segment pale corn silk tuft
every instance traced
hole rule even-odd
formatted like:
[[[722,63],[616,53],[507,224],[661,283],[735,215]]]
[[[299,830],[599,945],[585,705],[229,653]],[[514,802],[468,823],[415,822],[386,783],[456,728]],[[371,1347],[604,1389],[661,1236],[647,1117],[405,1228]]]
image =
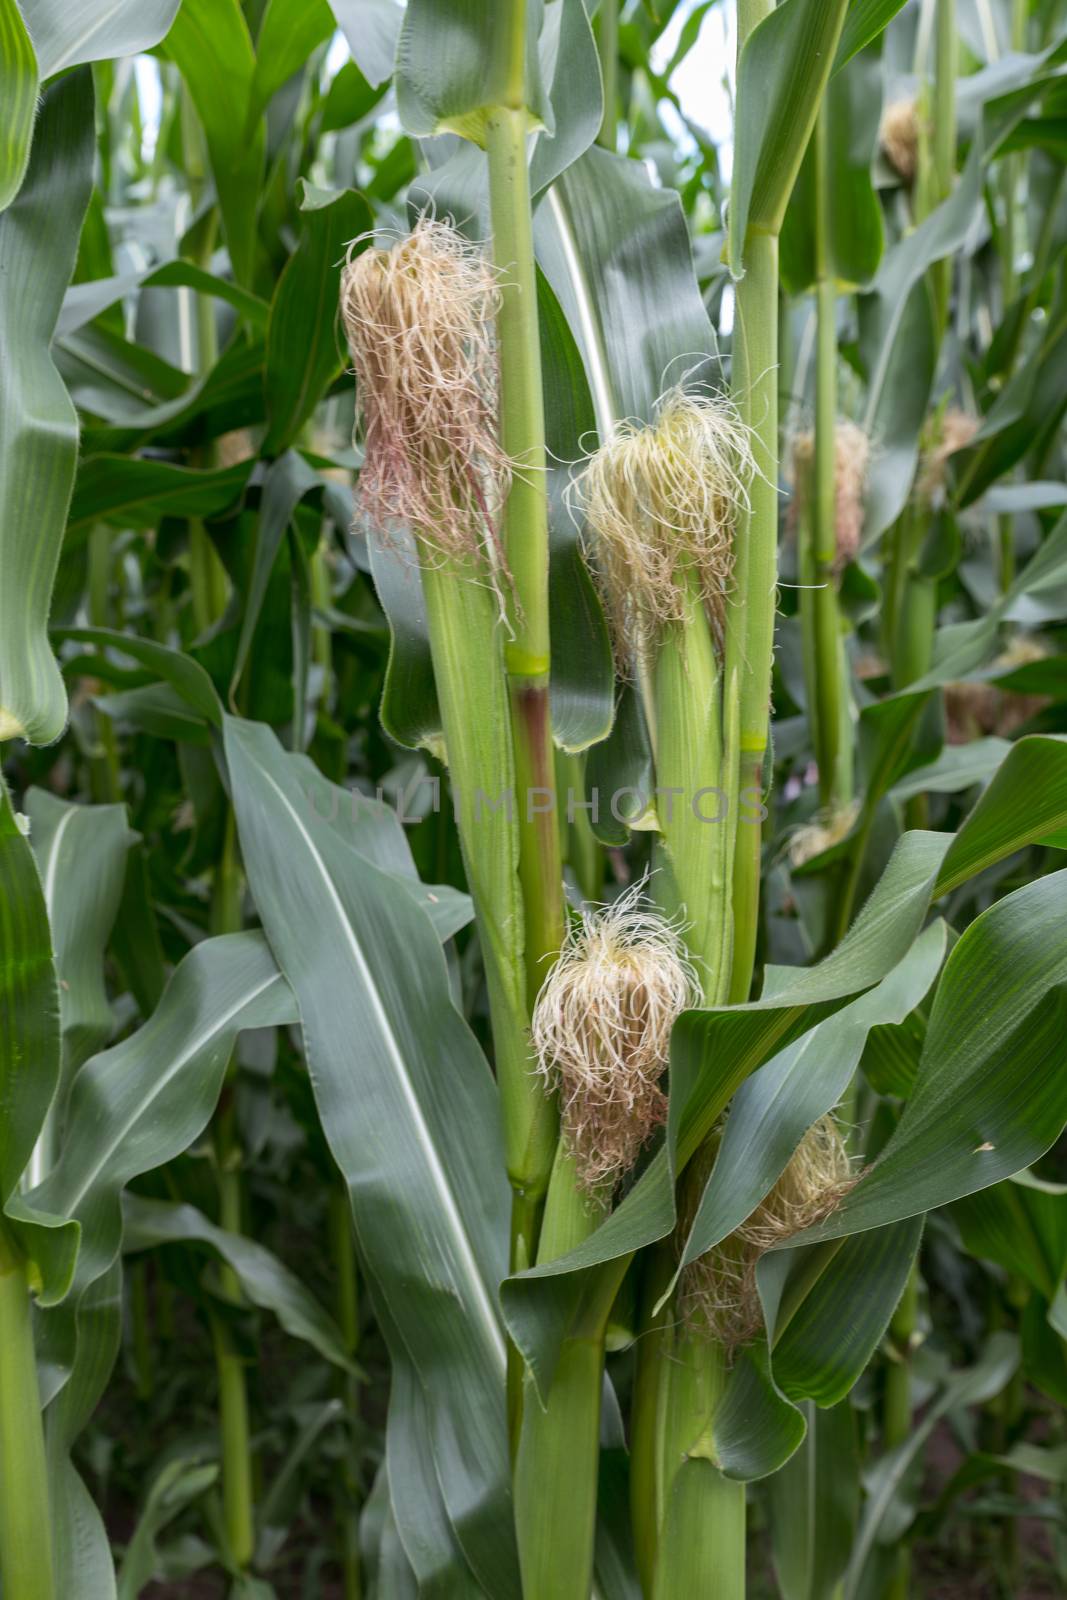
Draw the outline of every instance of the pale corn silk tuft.
[[[550,1089],[559,1091],[563,1131],[582,1186],[592,1193],[615,1183],[631,1169],[650,1134],[665,1120],[667,1101],[660,1083],[668,1063],[671,1029],[682,1010],[700,1003],[700,984],[684,953],[681,929],[648,904],[640,882],[610,905],[592,908],[569,930],[559,956],[540,993],[533,1016],[532,1035],[538,1068]]]
[[[683,1324],[694,1337],[705,1337],[723,1345],[729,1354],[755,1340],[763,1324],[755,1271],[763,1253],[831,1214],[857,1180],[835,1117],[827,1115],[811,1126],[773,1188],[741,1226],[718,1244],[684,1268],[679,1284],[678,1305]],[[680,1243],[687,1237],[710,1167],[694,1169],[678,1234]]]
[[[931,419],[924,434],[922,459],[916,485],[916,497],[921,505],[936,507],[943,502],[948,475],[948,464],[951,456],[971,443],[979,429],[979,418],[957,407],[948,407],[941,416]]]
[[[834,430],[834,475],[835,571],[840,573],[858,553],[864,524],[866,484],[871,452],[869,436],[863,428],[849,420],[838,420]],[[794,480],[798,500],[810,505],[813,492],[814,432],[805,429],[794,436],[792,449]]]
[[[789,838],[788,853],[790,865],[795,869],[803,866],[846,838],[851,831],[859,815],[860,805],[858,801],[853,801],[820,816],[796,829]]]
[[[450,223],[423,215],[408,236],[355,254],[355,240],[341,278],[340,308],[357,383],[358,429],[366,453],[358,488],[358,508],[364,520],[385,538],[398,526],[410,529],[418,538],[422,558],[456,558],[499,573],[504,561],[495,526],[511,480],[511,465],[497,435],[498,359],[494,327],[501,299],[498,278],[483,250],[463,237]]]
[[[729,397],[694,393],[677,386],[661,397],[653,423],[622,422],[576,474],[570,489],[571,510],[584,518],[590,557],[609,613],[620,661],[632,652],[647,657],[668,624],[686,622],[696,588],[716,632],[720,636],[733,566],[735,525],[748,504],[749,487],[756,469],[750,433]]]
[[[903,99],[891,103],[884,111],[879,130],[879,140],[886,157],[898,173],[909,183],[915,179],[918,164],[919,126],[917,103],[912,99]]]

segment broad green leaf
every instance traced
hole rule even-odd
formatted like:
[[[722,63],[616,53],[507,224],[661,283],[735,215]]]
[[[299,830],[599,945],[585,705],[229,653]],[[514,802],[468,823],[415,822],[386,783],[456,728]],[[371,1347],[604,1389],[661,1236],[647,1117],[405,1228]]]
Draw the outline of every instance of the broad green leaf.
[[[564,751],[582,751],[607,736],[613,722],[615,685],[613,652],[603,609],[581,551],[579,532],[565,498],[569,462],[578,460],[596,425],[580,356],[560,307],[542,274],[537,275],[546,422],[546,442],[549,458],[549,518],[551,551],[549,587],[552,668],[550,689],[553,739]]]
[[[178,259],[135,272],[72,284],[66,293],[56,326],[56,337],[63,340],[135,290],[146,288],[186,288],[221,300],[233,306],[245,320],[260,331],[265,331],[270,307],[262,300],[232,281],[217,276],[191,262]]]
[[[192,657],[151,640],[103,628],[72,628],[56,631],[59,639],[100,645],[135,660],[174,688],[184,701],[205,720],[216,727],[221,726],[222,709],[213,684],[205,669]]]
[[[1067,872],[1038,879],[995,903],[966,929],[947,961],[933,1004],[917,1081],[897,1127],[877,1161],[829,1218],[797,1237],[803,1243],[835,1239],[934,1209],[998,1182],[1032,1164],[1059,1136],[1067,1120],[1067,1084],[1062,1069],[1062,1036],[1067,1004],[1067,934],[1063,914]]]
[[[121,1264],[116,1261],[76,1302],[38,1314],[37,1323],[39,1370],[45,1371],[58,1354],[63,1362],[61,1387],[45,1409],[45,1435],[49,1477],[53,1546],[58,1593],[84,1595],[86,1600],[115,1600],[115,1578],[108,1534],[101,1515],[70,1458],[71,1448],[98,1406],[108,1384],[121,1343]]]
[[[308,757],[294,754],[288,760],[301,785],[306,805],[331,825],[360,855],[386,873],[430,918],[442,944],[469,923],[474,915],[471,897],[445,884],[427,885],[420,880],[402,824],[393,808],[356,790],[346,791],[326,780]]]
[[[418,1580],[420,1600],[484,1600],[485,1591],[468,1566],[451,1527],[434,1460],[430,1422],[430,1408],[416,1371],[393,1327],[387,1335],[391,1353],[391,1380],[386,1435],[386,1469],[391,1503],[399,1537]]]
[[[900,801],[921,793],[959,793],[976,785],[988,783],[1013,747],[1008,740],[997,737],[975,739],[965,745],[946,745],[937,758],[913,769],[908,775],[894,784],[891,791],[893,798]]]
[[[827,181],[825,198],[829,273],[845,286],[868,282],[877,270],[883,249],[884,235],[881,206],[870,175],[877,147],[881,99],[881,55],[872,51],[858,58],[829,81],[820,112],[826,123]],[[780,261],[783,280],[794,295],[812,286],[817,276],[815,249],[815,138],[810,142],[789,203],[782,228]]]
[[[514,9],[504,4],[488,10],[477,0],[409,0],[400,33],[396,62],[397,103],[403,125],[409,134],[422,136],[452,130],[480,144],[485,140],[487,114],[492,108],[512,105],[510,52]],[[543,12],[542,0],[529,0],[525,10],[525,104],[534,122],[553,132],[552,113],[540,73],[538,44]]]
[[[82,70],[47,90],[37,123],[29,167],[18,197],[0,216],[0,345],[4,351],[0,408],[0,740],[18,736],[43,745],[59,737],[66,720],[66,694],[47,640],[46,624],[77,458],[77,423],[73,407],[49,351],[55,321],[74,267],[79,227],[90,196],[93,151],[93,100],[90,74]]]
[[[925,1220],[921,1214],[846,1240],[838,1247],[784,1248],[772,1252],[760,1262],[759,1283],[773,1351],[774,1381],[783,1393],[795,1399],[811,1399],[821,1406],[835,1406],[848,1394],[869,1364],[887,1328],[915,1262]]]
[[[274,94],[296,73],[305,67],[313,51],[334,32],[334,16],[326,0],[267,0],[255,41],[256,59],[246,120],[249,133]]]
[[[1062,1285],[1067,1267],[1067,1188],[1046,1182],[1025,1173],[964,1198],[951,1208],[969,1253],[1001,1264],[1009,1273],[1023,1276],[1047,1301],[1053,1301]]]
[[[265,140],[261,120],[247,130],[246,113],[252,91],[255,61],[251,38],[239,0],[184,0],[164,43],[165,51],[180,69],[204,129],[234,275],[241,284],[251,283],[254,268],[256,214],[265,156]]]
[[[229,688],[231,706],[246,665],[267,590],[270,576],[283,539],[297,505],[303,497],[322,485],[319,477],[296,451],[286,450],[267,470],[262,484],[252,577],[245,603],[240,635]]]
[[[833,1592],[845,1570],[858,1518],[860,1497],[859,1458],[854,1414],[847,1401],[825,1410],[806,1402],[802,1409],[808,1426],[804,1441],[786,1465],[769,1479],[770,1524],[776,1575],[783,1600],[822,1600]]]
[[[192,382],[182,377],[170,399],[146,404],[144,391],[137,387],[137,368],[156,363],[154,357],[146,364],[144,348],[128,344],[116,351],[117,365],[114,372],[106,359],[98,366],[89,361],[86,383],[85,367],[78,367],[85,344],[102,338],[99,323],[65,339],[56,349],[61,371],[80,410],[100,420],[85,429],[83,454],[93,457],[110,451],[129,453],[149,443],[166,439],[178,443],[216,437],[236,429],[257,425],[265,419],[262,371],[266,348],[260,339],[235,338],[208,371]]]
[[[858,1065],[871,1027],[902,1023],[928,993],[944,958],[947,932],[944,923],[934,923],[921,935],[900,963],[875,987],[803,1035],[745,1080],[733,1099],[716,1162],[703,1193],[679,1266],[684,1267],[732,1232],[751,1214],[779,1177],[807,1130],[839,1102]]]
[[[4,125],[0,133],[0,212],[14,199],[20,188],[27,166],[32,138],[38,86],[37,58],[16,0],[0,0],[0,98],[5,106]]]
[[[958,832],[943,863],[935,893],[941,896],[1007,855],[1067,826],[1067,735],[1032,735],[1017,740],[1001,763],[988,786]]]
[[[30,836],[40,872],[60,983],[60,1006],[63,1060],[61,1077],[47,1135],[43,1133],[36,1152],[41,1164],[31,1168],[31,1182],[37,1182],[48,1171],[62,1124],[66,1094],[76,1069],[109,1037],[113,1023],[104,980],[104,954],[122,893],[128,849],[132,840],[123,805],[85,806],[70,804],[43,790],[31,789],[25,799],[31,827]]]
[[[354,60],[369,84],[374,87],[384,84],[392,76],[403,15],[401,7],[393,0],[330,0],[333,14],[348,43]]]
[[[136,5],[117,4],[115,0],[79,0],[73,5],[67,0],[19,0],[36,48],[41,79],[46,79],[61,71],[80,64],[134,54],[151,49],[164,37],[176,14],[181,0],[138,0]]]
[[[126,1192],[122,1202],[123,1251],[127,1254],[150,1249],[162,1244],[180,1244],[205,1247],[226,1263],[238,1280],[242,1293],[252,1304],[275,1315],[287,1334],[308,1344],[336,1366],[350,1370],[353,1364],[336,1323],[290,1269],[266,1248],[247,1237],[218,1227],[192,1205],[161,1201]]]
[[[53,1096],[60,1072],[60,1027],[58,987],[44,893],[35,857],[15,814],[5,785],[0,777],[0,1104],[5,1109],[0,1121],[0,1206],[11,1196],[29,1160]]]
[[[664,389],[690,375],[718,380],[718,369],[707,370],[716,352],[715,337],[697,287],[683,213],[677,194],[653,187],[641,165],[592,147],[550,189],[535,217],[535,241],[540,265],[565,316],[583,362],[600,439],[607,439],[616,423],[624,418],[651,419],[655,402]]]
[[[358,1246],[430,1400],[433,1450],[448,1511],[463,1551],[491,1593],[506,1597],[517,1590],[503,1403],[504,1341],[496,1304],[496,1285],[505,1270],[508,1197],[495,1088],[476,1043],[452,1004],[440,945],[426,916],[307,806],[291,765],[268,728],[226,718],[226,750],[244,859],[259,912],[281,965],[298,995],[309,1070],[325,1135],[350,1190]]]
[[[738,65],[733,167],[728,223],[729,265],[734,278],[742,276],[745,238],[749,227],[778,234],[828,77],[849,0],[783,0],[752,31],[745,42]]]
[[[339,339],[337,308],[339,283],[347,245],[373,228],[373,217],[365,199],[350,189],[336,194],[314,189],[304,181],[301,186],[301,238],[278,280],[268,325],[265,379],[269,427],[262,449],[267,456],[278,454],[294,441],[333,378],[339,375],[343,365],[343,339]]]
[[[56,1164],[43,1183],[10,1205],[10,1213],[45,1279],[40,1303],[49,1306],[93,1283],[114,1261],[121,1247],[121,1191],[130,1179],[174,1159],[200,1135],[213,1113],[236,1036],[243,1029],[293,1023],[296,1013],[291,991],[274,963],[262,934],[240,933],[207,940],[194,947],[176,969],[156,1012],[135,1034],[89,1060],[75,1077],[70,1097],[66,1135]]]
[[[836,74],[861,50],[878,36],[893,18],[906,5],[906,0],[852,0],[847,11],[835,58],[833,70]]]
[[[250,460],[231,467],[195,469],[157,460],[98,454],[81,463],[70,511],[69,528],[76,529],[103,520],[123,526],[153,527],[162,516],[210,517],[230,509],[242,494],[254,464]]]
[[[542,130],[537,136],[530,158],[530,185],[535,201],[565,169],[594,144],[601,124],[603,104],[598,56],[585,0],[561,0],[546,7],[540,45],[541,68],[552,110],[553,133]]]

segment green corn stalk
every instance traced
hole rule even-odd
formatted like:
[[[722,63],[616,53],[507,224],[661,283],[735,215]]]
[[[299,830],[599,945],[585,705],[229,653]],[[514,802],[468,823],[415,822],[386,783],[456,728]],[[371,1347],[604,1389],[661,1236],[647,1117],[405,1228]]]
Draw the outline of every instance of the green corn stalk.
[[[357,1432],[360,1424],[359,1405],[359,1379],[354,1373],[344,1371],[338,1379],[349,1431],[342,1492],[339,1509],[342,1528],[341,1550],[344,1600],[361,1600],[363,1592],[362,1567],[359,1539],[359,1497]],[[348,1353],[354,1360],[358,1353],[360,1337],[359,1308],[359,1289],[350,1204],[346,1189],[335,1186],[330,1195],[329,1212],[331,1256],[336,1278],[336,1317]]]
[[[799,533],[801,544],[801,613],[809,678],[809,702],[819,779],[820,803],[826,808],[840,808],[852,799],[851,745],[847,737],[847,678],[836,578],[835,444],[837,401],[836,287],[829,252],[827,143],[828,131],[825,114],[819,114],[813,135],[815,159],[816,372],[815,441],[810,483],[805,487]]]
[[[917,1324],[919,1289],[918,1269],[913,1268],[890,1325],[890,1344],[892,1359],[887,1363],[883,1418],[883,1444],[886,1451],[901,1445],[910,1437],[912,1429],[911,1388],[911,1366],[912,1346]],[[911,1592],[911,1564],[908,1546],[902,1543],[895,1556],[885,1600],[906,1600]]]
[[[218,1377],[222,1460],[222,1487],[225,1528],[230,1558],[238,1568],[246,1568],[253,1558],[255,1543],[255,1502],[250,1419],[244,1360],[223,1317],[211,1314],[210,1321]],[[215,1118],[214,1133],[220,1225],[231,1233],[243,1232],[242,1156],[233,1095],[234,1062],[230,1061],[221,1104]],[[241,876],[237,860],[236,827],[232,807],[227,808],[222,856],[216,870],[211,917],[213,934],[237,932],[242,927]],[[237,1305],[241,1301],[240,1283],[232,1268],[225,1265],[220,1268],[220,1287],[225,1298]]]
[[[597,143],[614,152],[617,142],[618,49],[619,0],[602,0],[596,20],[596,33],[601,72],[604,110]]]
[[[922,570],[922,555],[931,520],[928,508],[919,504],[913,496],[898,520],[890,544],[890,678],[895,689],[921,678],[931,665],[937,614],[937,579]],[[951,194],[954,179],[956,148],[956,75],[958,67],[958,43],[955,0],[936,0],[933,89],[925,81],[919,100],[919,146],[916,191],[916,221],[921,221]],[[953,260],[949,257],[931,266],[928,279],[938,340],[943,337],[947,326]],[[908,804],[907,821],[910,827],[926,826],[926,796],[918,796]]]
[[[778,239],[786,207],[829,74],[847,7],[843,0],[834,0],[820,10],[817,33],[804,42],[810,54],[789,103],[766,109],[773,138],[763,149],[740,252],[743,274],[736,286],[732,389],[742,417],[750,428],[757,469],[736,541],[734,588],[727,610],[724,698],[726,737],[726,789],[731,798],[761,793],[768,742],[777,565],[778,483]],[[729,1001],[742,1003],[750,996],[759,921],[761,830],[750,826],[733,829],[733,955]],[[775,9],[770,0],[738,0],[738,76],[746,43]],[[745,110],[739,89],[738,120]]]
[[[46,1460],[34,1346],[27,1266],[4,1224],[0,1223],[0,1572],[5,1600],[55,1600]]]

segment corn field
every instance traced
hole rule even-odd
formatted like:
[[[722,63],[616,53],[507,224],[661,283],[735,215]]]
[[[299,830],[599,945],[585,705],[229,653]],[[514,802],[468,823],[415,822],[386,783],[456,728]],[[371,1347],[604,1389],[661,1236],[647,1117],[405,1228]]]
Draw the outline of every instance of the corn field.
[[[1067,2],[1039,0],[0,0],[0,1597],[43,1600],[1052,1600],[1067,1587]]]

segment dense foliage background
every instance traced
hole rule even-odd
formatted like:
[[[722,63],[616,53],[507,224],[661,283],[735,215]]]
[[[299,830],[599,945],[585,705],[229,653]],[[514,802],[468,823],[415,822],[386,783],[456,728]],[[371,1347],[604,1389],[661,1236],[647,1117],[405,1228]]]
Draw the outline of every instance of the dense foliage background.
[[[449,996],[488,1052],[486,985],[448,793],[417,593],[403,555],[352,527],[355,395],[335,308],[346,247],[376,229],[400,233],[428,191],[477,237],[488,232],[472,154],[393,68],[403,10],[388,0],[0,1],[0,158],[0,682],[6,959],[40,986],[8,1015],[0,1159],[12,1239],[30,1262],[61,1595],[118,1596],[493,1595],[465,1563],[428,1461],[442,1395],[477,1415],[481,1353],[419,1301],[441,1207],[431,1174],[465,1165],[461,1204],[503,1217],[505,1176],[490,1167],[478,1052],[438,1019]],[[846,1101],[858,1164],[875,1160],[914,1091],[934,1008],[945,1061],[956,1029],[970,1052],[945,1069],[904,1174],[925,1231],[887,1204],[899,1244],[878,1295],[861,1276],[842,1295],[904,1298],[864,1370],[789,1381],[810,1431],[789,1465],[750,1489],[749,1578],[752,1595],[1055,1596],[1067,1586],[1067,1220],[1063,1008],[1067,970],[1067,471],[1067,218],[1061,0],[960,0],[950,184],[927,196],[878,135],[886,109],[931,93],[935,5],[853,3],[860,48],[830,83],[823,176],[806,159],[782,229],[778,383],[782,417],[781,568],[759,963],[805,968],[831,951],[892,859],[896,895],[927,895],[911,932],[877,926],[837,995],[881,994],[850,1035],[813,1033],[790,1083],[860,1062]],[[747,134],[732,125],[734,22],[729,1],[631,0],[595,26],[608,102],[582,5],[545,0],[543,51],[557,134],[533,158],[553,517],[553,702],[560,786],[651,784],[633,686],[616,683],[606,629],[561,498],[563,470],[604,428],[602,372],[613,377],[619,414],[648,416],[668,363],[712,357],[728,375],[736,301],[724,231],[731,175]],[[854,776],[831,810],[817,780],[791,440],[815,418],[817,283],[829,281],[838,410],[870,437],[862,533],[838,583]],[[360,970],[402,995],[416,1097],[444,1078],[416,1160],[399,1099],[359,1064],[378,1048],[353,1001]],[[582,813],[562,831],[569,896],[600,900],[641,876],[650,834]],[[638,1594],[627,1539],[625,1442],[614,1399],[603,1419],[598,1584],[613,1600]],[[220,1422],[246,1399],[256,1525],[240,1551],[220,1474]],[[633,1283],[612,1314],[607,1374],[625,1409],[634,1379]],[[934,936],[918,936],[940,859],[906,873],[904,829],[957,837],[940,879]],[[913,492],[952,409],[975,419],[920,517]],[[976,918],[1044,884],[970,966]],[[930,652],[913,671],[888,622],[926,609]],[[975,1193],[952,1171],[1002,1145],[1005,1165]],[[901,1000],[875,987],[912,950],[920,964]],[[828,197],[830,266],[816,252],[815,184]],[[318,853],[304,854],[297,820],[314,815]],[[832,1003],[813,991],[805,1024],[822,1026]],[[490,1237],[485,1277],[508,1269]],[[834,1338],[832,1299],[812,1337]],[[445,41],[439,83],[459,71]]]

